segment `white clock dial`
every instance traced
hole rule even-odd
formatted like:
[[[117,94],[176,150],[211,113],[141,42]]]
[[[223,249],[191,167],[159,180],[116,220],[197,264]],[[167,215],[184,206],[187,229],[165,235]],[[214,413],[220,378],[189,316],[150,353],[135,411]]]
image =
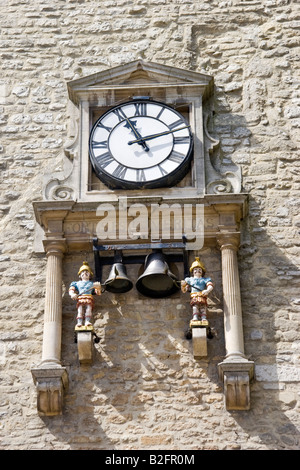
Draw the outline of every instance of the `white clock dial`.
[[[133,188],[171,186],[177,183],[187,172],[191,156],[193,140],[189,125],[179,113],[163,103],[139,99],[118,106],[110,110],[98,119],[91,130],[90,139],[90,156],[93,167],[98,177],[110,187],[134,189]]]

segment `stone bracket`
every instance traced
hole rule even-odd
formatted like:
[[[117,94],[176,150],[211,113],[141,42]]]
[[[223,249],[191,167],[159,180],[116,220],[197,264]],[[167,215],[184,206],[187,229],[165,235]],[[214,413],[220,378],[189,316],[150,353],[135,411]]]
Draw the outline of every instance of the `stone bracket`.
[[[193,351],[194,359],[198,359],[201,357],[207,356],[207,339],[206,328],[193,328],[192,331]]]
[[[63,402],[64,393],[68,387],[68,375],[65,367],[38,367],[31,370],[34,382],[36,386],[37,394],[37,407],[39,415],[44,416],[53,416],[62,414]]]
[[[208,322],[206,321],[191,321],[190,323],[190,327],[192,331],[192,335],[193,353],[194,359],[196,360],[201,358],[207,356],[207,332]]]
[[[254,362],[245,360],[240,362],[223,362],[218,365],[219,371],[219,375],[224,384],[225,405],[227,410],[250,410],[250,383],[254,376]]]
[[[93,340],[94,332],[92,326],[83,326],[81,327],[76,327],[75,329],[76,339],[78,351],[78,356],[80,364],[91,364],[93,361],[94,348],[93,345],[94,341]]]

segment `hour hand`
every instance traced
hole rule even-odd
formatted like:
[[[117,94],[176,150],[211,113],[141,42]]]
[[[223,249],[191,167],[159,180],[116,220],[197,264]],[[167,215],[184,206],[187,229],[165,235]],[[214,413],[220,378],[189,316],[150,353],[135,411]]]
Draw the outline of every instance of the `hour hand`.
[[[127,124],[124,126],[132,130],[137,140],[136,142],[144,148],[144,150],[148,152],[150,150],[146,143],[144,141],[142,137],[135,127],[136,121],[131,121],[127,118],[126,117]]]

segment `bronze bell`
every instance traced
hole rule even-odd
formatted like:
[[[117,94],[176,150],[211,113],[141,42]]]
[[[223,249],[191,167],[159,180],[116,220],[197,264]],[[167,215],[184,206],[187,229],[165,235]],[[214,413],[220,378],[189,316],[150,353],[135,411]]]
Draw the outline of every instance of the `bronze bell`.
[[[127,277],[126,268],[122,263],[114,263],[112,267],[108,278],[104,284],[107,291],[114,293],[123,293],[127,292],[132,289],[133,285],[132,281]]]
[[[168,297],[179,290],[179,285],[176,276],[171,272],[162,252],[155,252],[150,254],[146,257],[144,273],[138,278],[136,285],[138,291],[145,296],[153,298],[159,298]]]

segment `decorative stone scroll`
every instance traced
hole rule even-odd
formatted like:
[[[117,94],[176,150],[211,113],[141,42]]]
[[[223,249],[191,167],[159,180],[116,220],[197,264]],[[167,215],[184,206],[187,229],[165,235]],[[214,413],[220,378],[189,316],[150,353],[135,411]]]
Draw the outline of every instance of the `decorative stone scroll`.
[[[208,129],[208,123],[210,120],[210,112],[204,112],[203,118],[204,140],[204,152],[206,179],[206,194],[238,193],[241,191],[241,169],[229,159],[226,163],[222,162],[220,146],[220,141],[212,137]]]

